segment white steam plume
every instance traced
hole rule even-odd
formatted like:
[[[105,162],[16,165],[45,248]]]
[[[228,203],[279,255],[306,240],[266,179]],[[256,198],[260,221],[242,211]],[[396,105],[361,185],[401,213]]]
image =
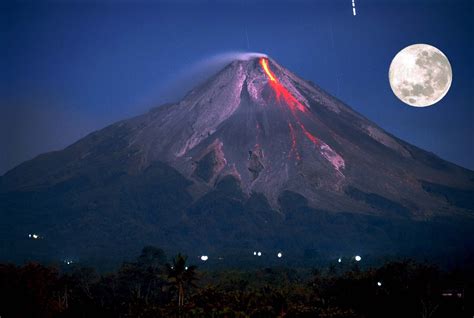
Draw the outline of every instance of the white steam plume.
[[[268,57],[265,53],[251,52],[243,52],[235,51],[233,52],[226,52],[214,55],[210,57],[204,59],[196,63],[195,63],[194,67],[198,68],[203,67],[207,65],[212,65],[216,64],[229,63],[235,60],[243,60],[245,61],[253,58],[264,57]]]
[[[190,65],[186,65],[173,75],[162,90],[163,94],[162,96],[168,101],[175,101],[180,99],[187,92],[220,70],[228,64],[235,60],[247,60],[260,57],[269,57],[265,54],[256,52],[249,52],[233,51],[213,55],[202,59]]]

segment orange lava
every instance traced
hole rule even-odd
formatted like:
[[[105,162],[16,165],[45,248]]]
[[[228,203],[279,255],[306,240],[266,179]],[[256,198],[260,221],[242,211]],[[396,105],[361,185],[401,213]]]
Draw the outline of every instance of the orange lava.
[[[264,70],[267,75],[271,81],[276,82],[276,80],[275,76],[271,71],[268,66],[268,60],[264,58],[261,58],[260,61],[260,63]]]
[[[270,83],[275,92],[278,102],[283,98],[284,102],[289,106],[291,111],[294,112],[298,110],[302,112],[306,112],[307,111],[306,107],[297,100],[278,80],[275,75],[270,69],[268,64],[268,60],[265,58],[260,58],[260,64],[264,71],[270,80]]]
[[[289,108],[296,122],[301,129],[305,137],[312,143],[317,147],[321,145],[320,141],[312,134],[307,130],[302,122],[301,122],[297,113],[297,110],[304,113],[307,111],[307,108],[301,103],[280,83],[275,74],[271,71],[268,63],[268,59],[264,58],[260,58],[260,63],[265,73],[269,79],[269,83],[275,92],[276,98],[280,103],[282,99]],[[293,125],[290,123],[288,123],[290,132],[290,136],[292,144],[290,152],[288,156],[290,157],[293,152],[297,160],[301,160],[301,157],[297,149],[297,141],[295,131]]]
[[[319,146],[320,144],[319,140],[313,135],[308,131],[307,130],[301,122],[298,122],[298,123],[303,131],[303,132],[308,139],[316,146]]]

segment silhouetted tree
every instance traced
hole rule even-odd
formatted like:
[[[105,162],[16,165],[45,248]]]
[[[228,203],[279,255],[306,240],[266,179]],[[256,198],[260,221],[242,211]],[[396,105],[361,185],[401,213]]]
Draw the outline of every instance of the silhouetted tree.
[[[179,254],[166,266],[163,250],[147,246],[133,262],[125,262],[116,273],[100,274],[91,268],[66,266],[63,273],[55,268],[32,263],[21,266],[0,263],[0,317],[68,318],[95,317],[149,318],[154,317],[261,317],[378,318],[419,317],[430,318],[453,317],[467,317],[471,313],[470,298],[473,293],[474,274],[472,270],[445,273],[433,266],[407,261],[390,262],[377,269],[349,270],[349,265],[346,272],[335,273],[328,267],[310,272],[306,268],[299,271],[283,268],[268,268],[241,270],[222,270],[210,271],[199,277],[204,288],[191,289],[197,279],[196,266],[186,266],[186,257]]]
[[[65,309],[59,296],[60,288],[58,282],[58,272],[55,268],[47,267],[34,263],[29,263],[21,267],[9,264],[0,264],[0,315],[6,317],[54,317]]]
[[[185,289],[187,286],[191,286],[195,287],[197,286],[193,283],[198,279],[196,269],[198,268],[194,265],[186,266],[187,256],[182,255],[178,254],[173,260],[171,265],[167,263],[167,273],[168,281],[177,289],[178,297],[178,307],[180,308],[184,305]]]

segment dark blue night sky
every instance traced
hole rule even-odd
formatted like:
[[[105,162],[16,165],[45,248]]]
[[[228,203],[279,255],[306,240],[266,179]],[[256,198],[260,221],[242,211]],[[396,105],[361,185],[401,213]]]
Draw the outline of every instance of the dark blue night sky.
[[[317,1],[149,1],[65,1],[3,2],[0,6],[0,174],[40,153],[64,147],[92,131],[115,121],[144,112],[149,108],[177,98],[192,86],[187,70],[200,61],[214,55],[230,51],[252,51],[265,53],[300,76],[314,82],[393,134],[407,141],[463,166],[474,169],[473,53],[474,5],[472,1],[356,0],[357,16],[352,15],[351,0],[323,2]],[[406,106],[391,93],[387,75],[391,60],[399,50],[413,43],[426,43],[436,46],[448,56],[453,70],[453,84],[444,99],[435,106],[421,109]]]

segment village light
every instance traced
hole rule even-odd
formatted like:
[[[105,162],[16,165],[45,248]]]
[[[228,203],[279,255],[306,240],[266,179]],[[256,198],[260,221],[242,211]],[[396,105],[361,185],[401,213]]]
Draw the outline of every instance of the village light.
[[[207,255],[203,255],[199,258],[203,261],[207,261],[208,260],[208,256]]]
[[[281,252],[278,252],[277,257],[280,258],[283,256]]]
[[[361,261],[361,256],[357,255],[356,254],[355,259],[357,262]]]

